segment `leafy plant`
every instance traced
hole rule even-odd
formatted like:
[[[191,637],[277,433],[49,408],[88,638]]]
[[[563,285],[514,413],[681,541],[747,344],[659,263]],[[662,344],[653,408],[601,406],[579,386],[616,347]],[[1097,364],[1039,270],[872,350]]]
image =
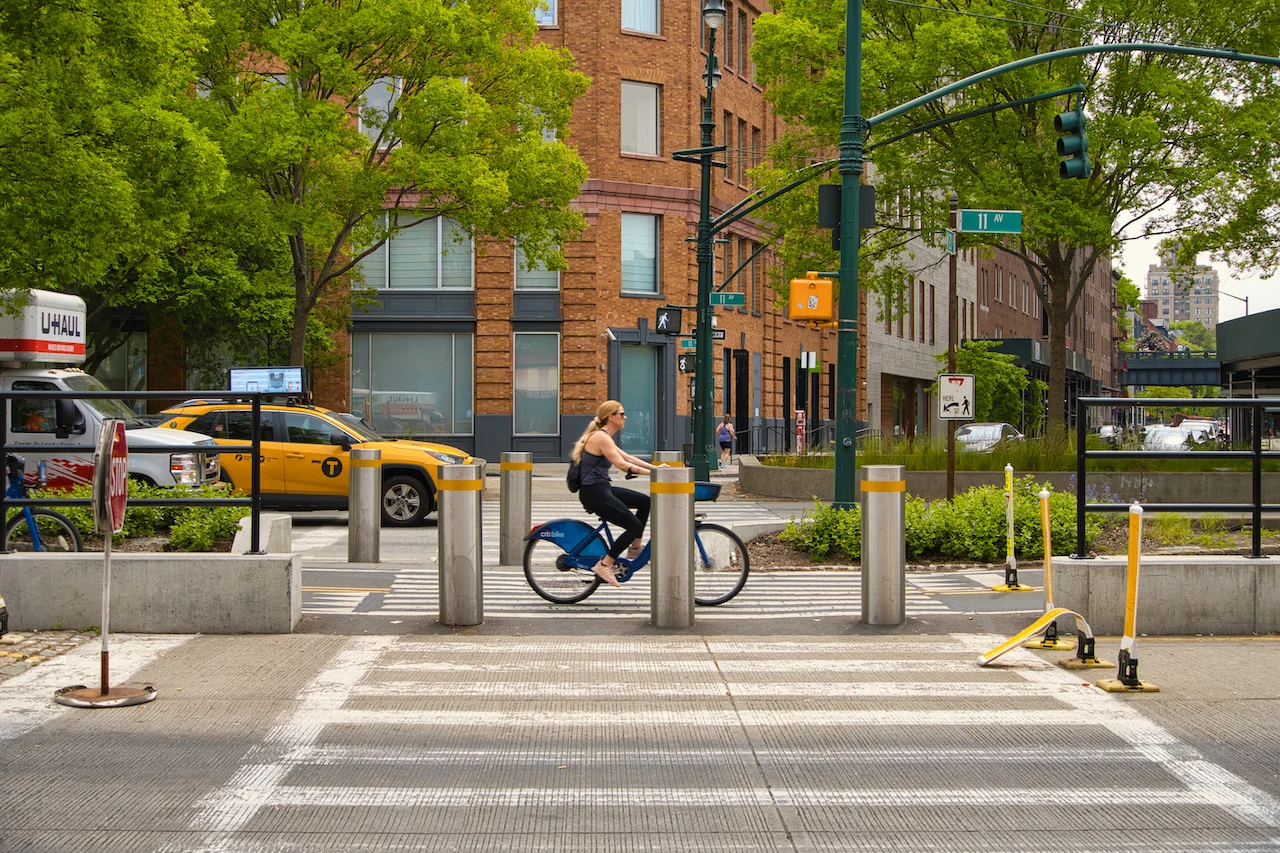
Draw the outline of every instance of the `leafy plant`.
[[[842,551],[849,560],[858,561],[861,556],[861,519],[860,508],[845,509],[836,508],[817,501],[798,523],[793,520],[779,535],[779,539],[815,559],[825,558],[832,550]]]

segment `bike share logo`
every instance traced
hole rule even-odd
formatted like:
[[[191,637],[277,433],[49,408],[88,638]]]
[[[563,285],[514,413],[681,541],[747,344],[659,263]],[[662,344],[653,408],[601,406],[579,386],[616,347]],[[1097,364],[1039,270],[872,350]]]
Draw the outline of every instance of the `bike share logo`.
[[[555,539],[564,538],[565,535],[562,531],[554,529],[546,529],[539,531],[539,537],[545,539]]]

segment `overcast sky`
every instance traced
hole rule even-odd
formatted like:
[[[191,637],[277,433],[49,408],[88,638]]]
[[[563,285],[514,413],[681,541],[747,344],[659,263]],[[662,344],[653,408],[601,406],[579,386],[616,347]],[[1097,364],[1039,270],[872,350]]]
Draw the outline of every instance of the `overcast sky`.
[[[1225,264],[1211,263],[1208,255],[1203,255],[1198,262],[1214,267],[1219,273],[1219,291],[1248,298],[1248,310],[1250,314],[1280,308],[1280,277],[1265,279],[1255,275],[1235,279]],[[1158,239],[1131,240],[1124,244],[1123,258],[1116,266],[1145,293],[1146,277],[1150,265],[1159,263],[1157,251]],[[1245,315],[1245,302],[1222,295],[1219,300],[1219,322],[1234,319]]]

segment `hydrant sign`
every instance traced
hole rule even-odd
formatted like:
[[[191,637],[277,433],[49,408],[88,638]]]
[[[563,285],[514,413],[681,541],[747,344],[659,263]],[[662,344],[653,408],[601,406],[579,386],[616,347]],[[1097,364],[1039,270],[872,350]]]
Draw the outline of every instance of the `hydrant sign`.
[[[122,532],[127,504],[128,460],[127,442],[124,421],[117,419],[104,419],[100,432],[94,462],[92,505],[95,530],[101,534]]]
[[[974,416],[974,399],[975,377],[971,374],[940,374],[938,380],[939,419],[972,420]]]

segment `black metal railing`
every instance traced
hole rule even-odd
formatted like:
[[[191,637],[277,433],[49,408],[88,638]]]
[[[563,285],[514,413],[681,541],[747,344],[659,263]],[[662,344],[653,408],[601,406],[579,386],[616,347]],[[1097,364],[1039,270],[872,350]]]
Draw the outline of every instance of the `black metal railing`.
[[[1085,558],[1085,512],[1127,512],[1131,505],[1122,503],[1086,503],[1087,461],[1091,459],[1205,459],[1208,453],[1216,460],[1240,459],[1251,461],[1251,501],[1247,503],[1143,503],[1143,510],[1157,512],[1249,512],[1252,519],[1251,558],[1261,558],[1262,512],[1280,512],[1280,504],[1263,504],[1262,499],[1262,468],[1264,459],[1280,459],[1280,451],[1263,450],[1264,414],[1266,410],[1280,408],[1280,398],[1134,398],[1082,397],[1077,400],[1081,408],[1076,424],[1077,463],[1076,486],[1077,516],[1077,558]],[[1086,450],[1087,419],[1084,415],[1090,407],[1124,408],[1204,406],[1211,401],[1219,407],[1250,410],[1248,449],[1224,450]],[[1238,446],[1243,443],[1236,435],[1232,442]]]
[[[184,453],[215,455],[227,453],[251,452],[250,496],[246,498],[155,498],[130,499],[129,504],[135,506],[250,506],[250,554],[260,554],[261,476],[261,405],[265,392],[236,393],[236,398],[251,405],[251,441],[246,444],[200,444],[129,447],[129,453],[173,454]],[[227,391],[203,392],[182,391],[172,392],[62,391],[11,391],[0,391],[0,450],[5,455],[12,453],[49,454],[94,454],[97,444],[45,443],[9,443],[8,402],[17,399],[190,399],[194,397],[226,399]],[[91,506],[91,499],[55,498],[7,498],[0,488],[0,519],[7,518],[9,506]]]

